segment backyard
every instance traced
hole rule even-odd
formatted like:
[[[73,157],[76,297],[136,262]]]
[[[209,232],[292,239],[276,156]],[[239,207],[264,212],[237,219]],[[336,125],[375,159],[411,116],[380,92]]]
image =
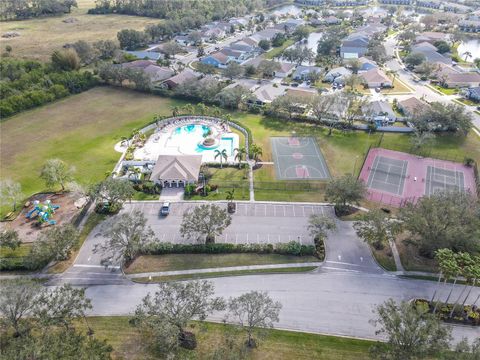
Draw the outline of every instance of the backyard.
[[[113,14],[103,15],[87,15],[87,10],[95,6],[95,0],[77,0],[78,8],[72,8],[72,13],[53,17],[46,17],[17,21],[2,22],[2,32],[13,31],[18,32],[20,36],[6,39],[0,37],[0,45],[3,49],[7,44],[13,47],[12,55],[16,57],[23,57],[45,61],[49,60],[51,54],[54,50],[62,48],[63,45],[81,40],[92,42],[100,40],[116,39],[117,32],[123,29],[143,30],[148,24],[157,24],[161,20],[151,18]],[[68,24],[62,21],[68,18],[73,18],[77,20]]]

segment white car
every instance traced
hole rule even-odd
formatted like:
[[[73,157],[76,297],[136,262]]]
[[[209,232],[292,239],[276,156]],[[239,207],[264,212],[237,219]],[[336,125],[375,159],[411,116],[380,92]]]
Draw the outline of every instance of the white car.
[[[167,216],[169,214],[170,210],[170,203],[168,202],[164,202],[160,210],[160,215],[163,216]]]

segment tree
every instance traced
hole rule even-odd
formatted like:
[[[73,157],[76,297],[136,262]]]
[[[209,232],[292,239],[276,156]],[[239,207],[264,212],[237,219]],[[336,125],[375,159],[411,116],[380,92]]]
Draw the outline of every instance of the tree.
[[[478,216],[480,209],[479,201],[471,194],[463,191],[446,191],[442,192],[436,192],[427,197],[422,197],[415,203],[407,203],[406,206],[400,209],[399,219],[403,224],[403,228],[410,232],[412,243],[416,245],[423,256],[433,257],[435,250],[444,248],[448,248],[458,252],[467,252],[472,253],[479,250],[480,242],[480,219]]]
[[[375,249],[380,250],[384,248],[384,246],[395,240],[395,235],[399,232],[399,227],[397,222],[387,217],[383,211],[378,209],[374,209],[366,213],[363,220],[355,222],[353,226],[358,236],[370,245],[372,245]]]
[[[437,53],[438,51],[441,55],[442,54],[450,52],[451,48],[449,44],[445,41],[444,40],[434,41],[434,45],[437,49]]]
[[[24,195],[21,190],[21,184],[10,179],[0,180],[0,202],[3,204],[12,204],[12,210],[16,212],[17,203],[23,199]]]
[[[202,33],[199,31],[191,31],[188,35],[188,39],[193,43],[196,45],[200,44],[202,41]]]
[[[428,108],[414,115],[411,120],[417,130],[422,132],[429,131],[447,131],[458,132],[464,135],[468,133],[472,126],[472,118],[470,114],[466,112],[463,106],[452,104],[445,104],[438,102],[432,102]]]
[[[168,58],[169,57],[175,57],[175,55],[181,53],[183,50],[181,46],[177,43],[173,41],[172,41],[165,43],[162,48],[162,52],[166,54]]]
[[[78,70],[80,67],[80,59],[74,48],[67,48],[69,49],[56,50],[52,53],[51,58],[52,66],[56,69],[63,71],[67,71]]]
[[[480,338],[473,340],[471,345],[469,344],[467,339],[465,338],[458,343],[456,345],[453,351],[448,350],[443,353],[441,359],[446,360],[478,360],[480,357]]]
[[[242,103],[243,99],[247,97],[250,93],[248,90],[241,86],[237,86],[232,88],[225,88],[220,91],[214,98],[215,102],[219,104],[221,107],[233,110],[239,108]]]
[[[239,147],[241,148],[235,148],[234,150],[236,153],[234,159],[236,161],[238,161],[239,167],[240,169],[242,162],[246,156],[247,152],[245,148],[243,147]]]
[[[271,42],[273,47],[279,47],[283,45],[286,40],[286,38],[284,34],[282,33],[277,33],[272,40],[272,42]]]
[[[117,38],[119,42],[121,49],[134,50],[143,47],[147,45],[147,37],[145,33],[141,31],[138,31],[130,29],[123,29],[117,33]]]
[[[329,217],[312,214],[309,219],[309,223],[308,227],[309,233],[312,238],[317,239],[324,241],[327,237],[328,233],[336,230],[336,224],[334,220]]]
[[[273,328],[273,324],[279,321],[279,314],[282,307],[281,303],[273,301],[266,292],[251,291],[236,298],[231,298],[228,303],[229,317],[243,328],[247,334],[247,339],[246,343],[248,347],[252,348],[256,347],[256,343],[253,337],[254,333],[260,331],[260,328]]]
[[[469,57],[470,58],[472,57],[472,53],[469,51],[465,51],[463,54],[463,56],[466,63]]]
[[[307,102],[305,98],[301,96],[291,94],[287,92],[285,95],[280,96],[273,100],[270,106],[271,111],[278,116],[280,116],[285,113],[288,115],[288,119],[292,120],[294,113],[302,113],[305,111],[304,107]]]
[[[413,52],[414,53],[410,53],[405,59],[405,63],[411,67],[414,67],[419,65],[426,61],[426,59],[425,55],[421,53],[417,53]]]
[[[271,44],[269,40],[267,40],[263,39],[259,41],[258,46],[265,51],[269,50],[271,46]]]
[[[181,237],[188,238],[194,237],[199,241],[201,237],[205,237],[206,243],[215,243],[215,237],[221,235],[226,228],[230,225],[232,220],[231,217],[226,210],[214,204],[201,204],[203,205],[193,207],[193,210],[188,210],[183,214],[183,218],[180,229]]]
[[[90,44],[85,41],[81,40],[79,40],[71,45],[71,46],[76,52],[80,59],[81,63],[88,65],[89,64],[95,59],[96,53],[95,55],[95,50]]]
[[[196,70],[200,72],[201,73],[208,75],[210,74],[214,74],[216,71],[216,67],[213,65],[200,62],[196,64]]]
[[[64,192],[66,183],[73,180],[73,173],[76,169],[73,167],[69,167],[66,163],[59,159],[49,159],[44,165],[41,170],[40,178],[44,180],[47,187],[50,188],[54,187],[56,185],[60,185]]]
[[[0,232],[0,246],[9,248],[13,251],[20,247],[21,243],[21,242],[18,236],[18,232],[13,229],[6,229]]]
[[[359,60],[354,58],[355,59],[349,59],[347,62],[348,67],[350,68],[353,74],[358,74],[358,72],[360,69],[362,65],[360,61]]]
[[[147,244],[155,239],[155,235],[152,229],[147,225],[147,221],[142,212],[135,210],[131,214],[127,213],[122,214],[112,219],[109,225],[102,235],[108,239],[105,243],[99,245],[95,248],[95,252],[100,252],[108,256],[101,261],[107,265],[115,261],[120,261],[121,266],[127,265],[136,258],[136,257],[144,248]]]
[[[330,111],[335,103],[335,95],[319,95],[319,94],[312,97],[310,101],[310,109],[312,114],[315,118],[319,124],[322,123],[324,116],[328,116]]]
[[[263,151],[261,147],[258,145],[254,143],[250,145],[250,150],[251,156],[249,156],[255,160],[255,162],[258,162],[259,158],[259,157],[263,155]]]
[[[125,201],[132,198],[134,194],[134,190],[132,184],[127,180],[123,180],[108,178],[103,181],[95,185],[90,189],[89,193],[91,198],[97,201],[108,205],[109,212],[114,213],[121,209],[122,206]]]
[[[336,50],[340,47],[341,43],[341,39],[345,36],[345,31],[339,29],[335,27],[332,27],[325,32],[318,42],[317,49],[317,54],[320,56],[329,56],[335,54]]]
[[[51,261],[62,261],[68,259],[70,256],[71,252],[78,244],[80,234],[76,228],[69,224],[51,227],[46,231],[40,234],[37,240],[34,244],[29,255],[30,268],[39,268],[44,266]]]
[[[220,166],[222,169],[223,164],[223,160],[227,161],[228,156],[226,150],[227,149],[217,150],[219,149],[215,150],[215,160],[216,160],[218,156],[220,159]]]
[[[28,321],[28,317],[32,315],[37,300],[41,294],[41,286],[39,283],[32,280],[22,279],[17,279],[13,280],[6,280],[2,282],[2,291],[0,291],[0,321],[2,328],[7,329],[13,328],[15,336],[19,336],[28,331],[31,326]]]
[[[283,57],[289,61],[294,62],[298,65],[300,65],[304,62],[310,62],[314,60],[315,56],[315,55],[311,49],[307,47],[297,44],[295,47],[287,49],[283,52]]]
[[[335,205],[335,210],[341,214],[347,212],[349,203],[358,204],[364,197],[366,193],[366,187],[363,181],[356,178],[350,174],[330,180],[327,184],[325,194],[328,201],[332,201]]]
[[[309,35],[309,29],[308,27],[304,25],[299,25],[295,30],[292,35],[298,41],[300,41],[307,38]]]
[[[85,318],[86,314],[85,311],[92,309],[91,300],[85,297],[85,288],[73,288],[70,284],[66,284],[57,288],[53,291],[45,291],[38,300],[35,305],[34,316],[38,319],[40,326],[44,327],[57,326],[61,326],[68,330],[75,319]]]
[[[137,307],[132,323],[139,328],[150,334],[149,339],[157,349],[167,354],[175,353],[180,346],[192,349],[196,347],[195,335],[187,331],[187,326],[190,321],[195,320],[202,322],[214,311],[224,310],[225,305],[222,299],[214,296],[214,287],[212,283],[207,281],[175,282],[160,283],[157,290],[153,295],[149,293]]]
[[[280,69],[280,64],[276,62],[267,60],[262,60],[258,66],[257,69],[258,73],[259,73],[264,77],[269,78],[274,76],[276,71]]]
[[[103,60],[107,60],[113,58],[115,52],[118,48],[118,46],[116,42],[112,40],[100,40],[98,41],[93,43],[93,46],[98,53],[98,55],[99,59]]]
[[[434,137],[434,135],[429,131],[420,131],[416,129],[415,129],[410,139],[412,144],[413,148],[418,150],[430,142]]]
[[[234,61],[230,61],[224,71],[224,76],[232,80],[243,75],[244,69],[243,67],[236,62]]]
[[[381,343],[376,344],[372,349],[372,353],[377,359],[394,360],[408,360],[429,357],[434,358],[447,349],[449,344],[451,330],[441,324],[439,319],[434,315],[428,313],[428,309],[413,306],[407,302],[403,302],[398,304],[391,299],[375,308],[378,318],[372,321],[373,325],[381,327],[375,334],[381,334],[387,336],[387,341],[385,344]]]

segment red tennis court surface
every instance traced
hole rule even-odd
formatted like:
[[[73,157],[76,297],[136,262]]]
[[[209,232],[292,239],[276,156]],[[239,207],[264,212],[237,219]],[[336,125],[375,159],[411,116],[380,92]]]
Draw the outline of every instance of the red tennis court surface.
[[[374,148],[369,151],[359,177],[364,181],[368,189],[367,199],[401,208],[407,202],[415,202],[424,195],[428,196],[438,191],[449,190],[468,190],[476,195],[475,179],[473,169],[462,164],[448,161],[419,157],[410,154],[379,148]]]

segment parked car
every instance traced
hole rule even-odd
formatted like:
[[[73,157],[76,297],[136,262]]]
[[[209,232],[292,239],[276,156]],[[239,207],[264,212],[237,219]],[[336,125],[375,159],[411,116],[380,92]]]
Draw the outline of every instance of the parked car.
[[[291,86],[293,87],[297,87],[300,85],[297,83],[291,83]]]
[[[160,215],[163,216],[167,216],[169,214],[170,210],[170,203],[168,202],[164,202],[160,210]]]
[[[375,91],[378,93],[380,93],[381,90],[378,86],[376,89],[375,87]]]

